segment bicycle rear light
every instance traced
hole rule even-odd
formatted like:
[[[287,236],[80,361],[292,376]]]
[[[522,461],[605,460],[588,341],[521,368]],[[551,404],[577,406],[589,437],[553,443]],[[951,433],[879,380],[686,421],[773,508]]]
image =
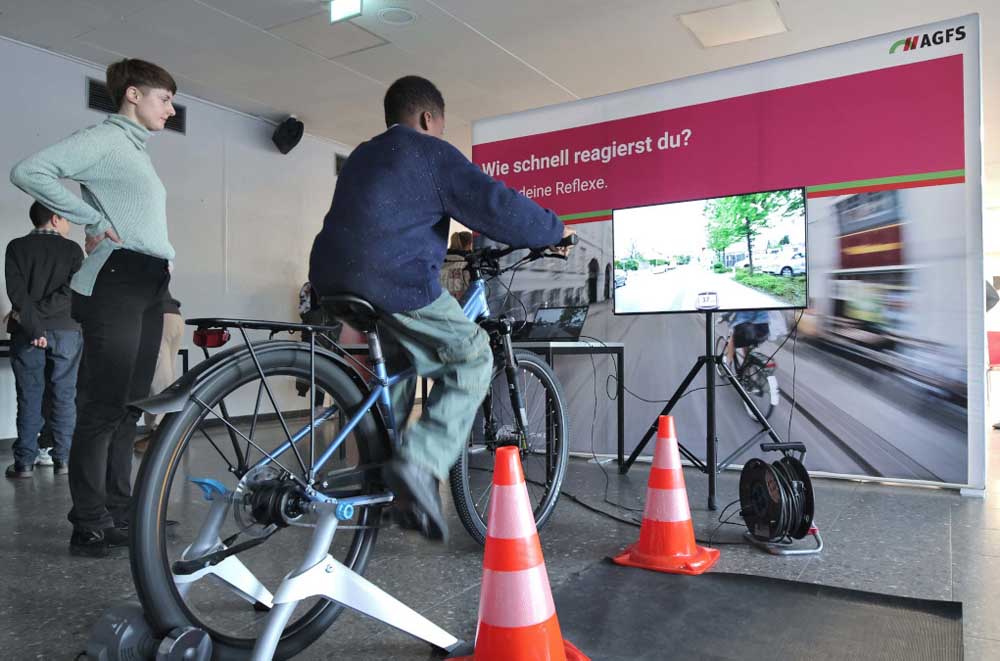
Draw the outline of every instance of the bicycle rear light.
[[[193,341],[196,346],[203,348],[216,348],[224,345],[230,340],[230,333],[225,329],[214,328],[210,329],[203,328],[199,328],[194,331],[193,337]]]

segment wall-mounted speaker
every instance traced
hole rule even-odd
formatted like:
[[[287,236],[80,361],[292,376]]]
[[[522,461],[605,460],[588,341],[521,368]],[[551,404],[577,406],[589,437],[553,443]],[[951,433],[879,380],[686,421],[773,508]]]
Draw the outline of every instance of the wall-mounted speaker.
[[[289,153],[300,141],[304,132],[304,124],[293,116],[291,116],[279,124],[272,135],[272,140],[279,151],[283,154]]]

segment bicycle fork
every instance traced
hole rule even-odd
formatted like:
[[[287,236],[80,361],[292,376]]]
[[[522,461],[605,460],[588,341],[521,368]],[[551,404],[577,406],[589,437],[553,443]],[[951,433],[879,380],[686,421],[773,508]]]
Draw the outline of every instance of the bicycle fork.
[[[522,450],[527,450],[527,442],[528,424],[526,408],[523,394],[517,384],[517,361],[513,349],[511,339],[512,326],[508,317],[501,317],[500,322],[500,331],[508,391],[519,434],[519,445]]]

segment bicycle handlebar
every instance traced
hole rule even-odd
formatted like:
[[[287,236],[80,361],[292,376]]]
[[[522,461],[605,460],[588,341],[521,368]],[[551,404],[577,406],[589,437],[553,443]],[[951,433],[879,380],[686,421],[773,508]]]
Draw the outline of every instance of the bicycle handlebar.
[[[508,247],[506,248],[484,248],[467,254],[465,258],[468,265],[477,269],[499,273],[504,271],[499,268],[498,260],[519,250],[524,250],[527,248]],[[536,248],[532,249],[529,255],[522,261],[532,261],[543,258],[557,258],[566,260],[566,256],[544,252],[551,248],[575,246],[579,241],[578,236],[574,234],[562,238],[557,244],[540,249]]]

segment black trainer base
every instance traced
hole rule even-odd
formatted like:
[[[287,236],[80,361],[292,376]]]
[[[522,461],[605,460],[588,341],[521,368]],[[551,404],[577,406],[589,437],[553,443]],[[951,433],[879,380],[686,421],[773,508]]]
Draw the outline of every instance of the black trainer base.
[[[961,603],[912,599],[790,581],[734,574],[714,573],[688,577],[622,567],[606,562],[594,566],[573,577],[553,592],[563,636],[595,661],[615,659],[659,661],[665,658],[729,660],[766,659],[826,660],[836,659],[960,661],[963,649]]]

